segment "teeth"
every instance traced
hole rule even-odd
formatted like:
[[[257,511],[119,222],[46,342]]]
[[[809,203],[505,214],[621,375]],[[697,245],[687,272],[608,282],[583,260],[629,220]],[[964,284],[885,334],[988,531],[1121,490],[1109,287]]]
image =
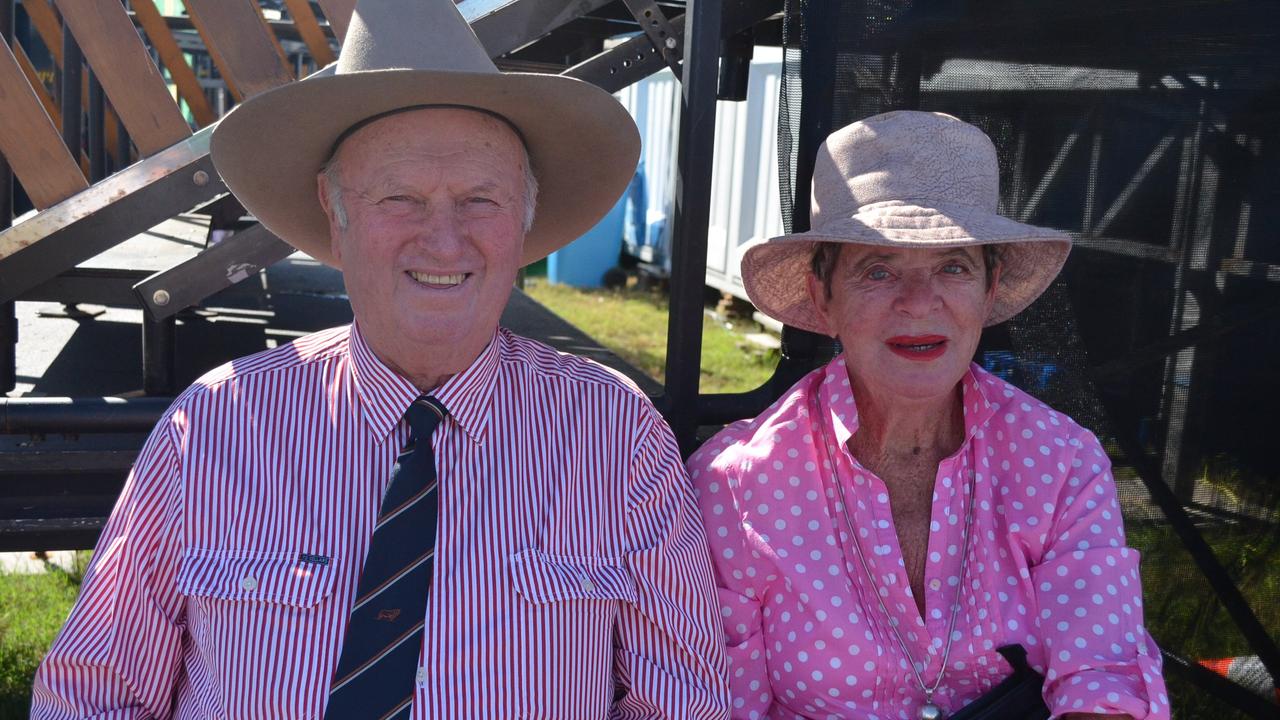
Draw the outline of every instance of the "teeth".
[[[462,283],[465,278],[465,274],[443,275],[435,275],[410,271],[410,275],[417,281],[424,284],[441,285],[456,285]]]

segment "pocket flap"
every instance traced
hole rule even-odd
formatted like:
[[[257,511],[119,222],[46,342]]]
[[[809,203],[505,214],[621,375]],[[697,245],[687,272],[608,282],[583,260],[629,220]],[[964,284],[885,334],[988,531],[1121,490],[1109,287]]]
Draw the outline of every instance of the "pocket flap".
[[[336,574],[335,564],[331,556],[294,552],[221,551],[192,549],[184,551],[177,579],[178,590],[185,595],[215,598],[221,600],[271,602],[304,608],[312,607],[331,594],[335,586]]]
[[[540,604],[569,600],[615,600],[633,603],[637,601],[637,589],[633,578],[620,559],[585,557],[552,556],[533,548],[511,556],[508,563],[512,582],[517,592],[531,603]]]

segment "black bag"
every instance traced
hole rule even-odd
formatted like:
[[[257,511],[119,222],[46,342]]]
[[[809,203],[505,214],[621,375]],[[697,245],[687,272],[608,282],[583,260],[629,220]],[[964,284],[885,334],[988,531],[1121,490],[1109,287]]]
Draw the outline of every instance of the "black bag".
[[[1013,668],[1014,673],[996,686],[950,716],[948,720],[1047,720],[1051,714],[1043,700],[1042,691],[1044,678],[1028,664],[1025,650],[1020,644],[1001,646],[997,650]]]

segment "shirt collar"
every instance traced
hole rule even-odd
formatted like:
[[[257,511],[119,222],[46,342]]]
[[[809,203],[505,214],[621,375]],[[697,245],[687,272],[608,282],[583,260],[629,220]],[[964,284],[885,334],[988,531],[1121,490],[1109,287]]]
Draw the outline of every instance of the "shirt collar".
[[[364,339],[357,323],[352,323],[350,337],[350,350],[356,389],[360,397],[363,417],[370,430],[380,441],[388,437],[403,417],[411,403],[422,394],[412,382],[395,372],[377,357]],[[501,334],[497,332],[469,367],[429,393],[447,409],[449,416],[473,442],[480,443],[484,440],[488,425],[493,391],[500,359]]]
[[[831,424],[837,446],[845,445],[859,427],[858,412],[848,377],[845,355],[843,353],[825,366],[819,377],[818,389],[822,419]],[[963,409],[965,425],[965,442],[969,441],[991,418],[1002,405],[995,399],[999,393],[1000,381],[976,364],[972,363],[961,381]]]

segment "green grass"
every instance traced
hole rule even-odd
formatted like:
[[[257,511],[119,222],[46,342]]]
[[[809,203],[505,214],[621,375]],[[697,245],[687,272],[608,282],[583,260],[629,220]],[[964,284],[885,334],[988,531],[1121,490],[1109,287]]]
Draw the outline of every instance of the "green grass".
[[[646,374],[661,382],[665,372],[667,336],[667,298],[658,292],[632,288],[621,290],[586,290],[551,284],[535,277],[527,282],[525,292]],[[748,321],[729,330],[711,317],[704,317],[700,390],[705,393],[738,392],[754,389],[771,376],[777,363],[777,352],[763,350],[745,340],[744,332],[759,332],[758,326]]]
[[[79,590],[81,575],[88,553],[81,553],[75,570],[69,572],[53,566],[44,574],[0,574],[0,720],[28,717],[31,685],[35,670],[66,618]]]

